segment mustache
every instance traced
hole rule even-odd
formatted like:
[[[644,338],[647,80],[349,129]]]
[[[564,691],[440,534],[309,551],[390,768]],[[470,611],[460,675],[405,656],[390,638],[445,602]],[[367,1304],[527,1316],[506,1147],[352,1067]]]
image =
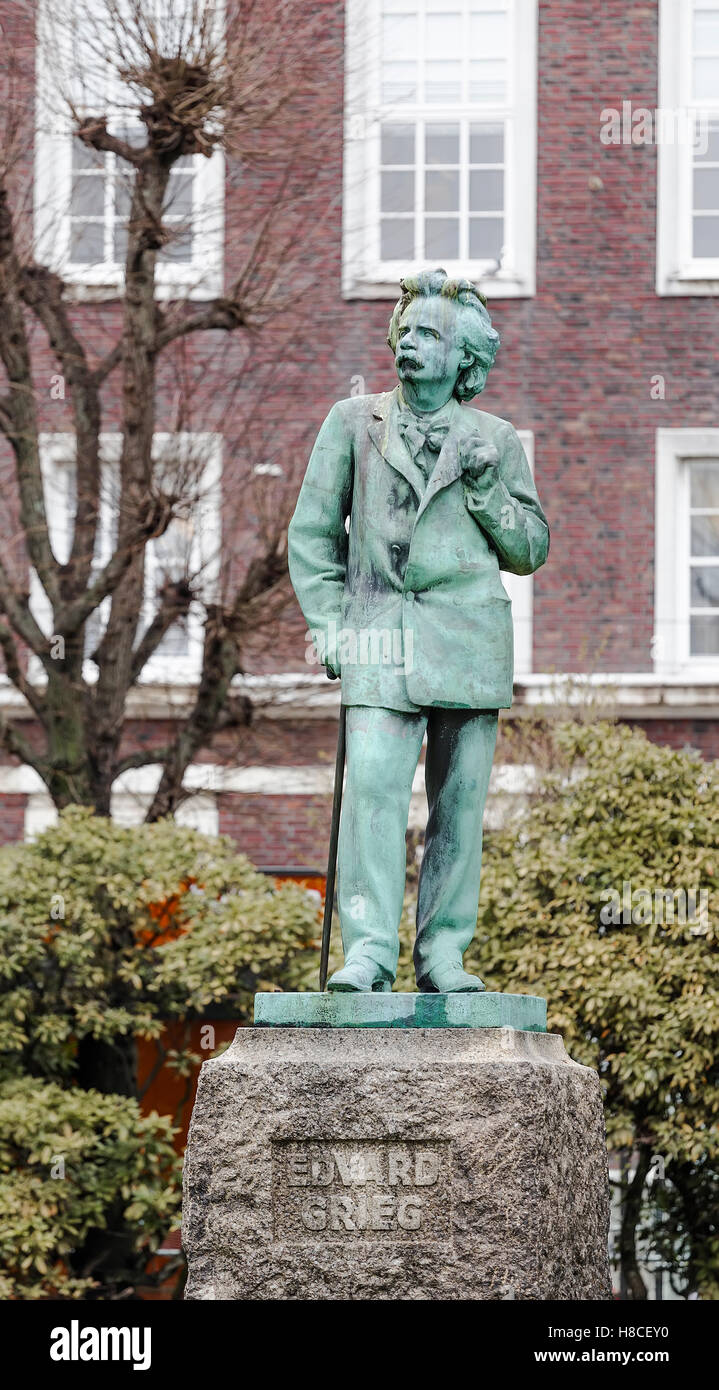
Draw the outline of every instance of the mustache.
[[[396,363],[399,366],[403,364],[413,365],[419,368],[423,368],[424,364],[421,358],[413,353],[405,352],[401,352],[397,354]]]

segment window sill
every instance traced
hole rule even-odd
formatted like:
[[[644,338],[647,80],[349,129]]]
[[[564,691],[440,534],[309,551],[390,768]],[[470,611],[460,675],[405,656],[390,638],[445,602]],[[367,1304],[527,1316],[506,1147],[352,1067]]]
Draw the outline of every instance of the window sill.
[[[210,301],[223,294],[223,280],[220,273],[204,274],[198,271],[194,277],[189,275],[186,280],[158,281],[155,287],[155,299],[161,301],[182,299],[190,301]],[[102,280],[76,278],[76,272],[59,270],[65,284],[64,298],[69,302],[80,303],[96,303],[109,302],[124,298],[124,276],[108,277]]]
[[[656,294],[663,297],[681,296],[685,297],[700,296],[719,296],[719,274],[705,278],[699,278],[689,274],[681,275],[677,274],[672,276],[666,275],[657,285]]]
[[[452,276],[461,276],[470,280],[478,286],[488,299],[533,298],[536,292],[534,283],[518,275],[507,273],[500,275],[483,275],[468,266],[457,271],[453,267],[447,272]],[[398,298],[399,276],[392,278],[388,275],[375,277],[358,275],[348,271],[343,278],[342,297],[346,300],[361,299],[394,301]]]

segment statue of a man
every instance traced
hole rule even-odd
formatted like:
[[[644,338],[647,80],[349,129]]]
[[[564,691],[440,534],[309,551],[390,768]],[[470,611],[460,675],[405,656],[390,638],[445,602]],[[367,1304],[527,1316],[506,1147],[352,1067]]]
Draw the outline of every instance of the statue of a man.
[[[528,576],[546,561],[549,531],[520,440],[507,420],[462,405],[483,390],[500,342],[481,293],[470,283],[437,270],[406,277],[388,329],[400,384],[390,393],[345,399],[333,406],[315,443],[289,532],[289,565],[293,585],[319,657],[333,676],[341,676],[343,702],[347,707],[347,773],[338,849],[338,898],[345,963],[328,981],[329,990],[390,990],[396,974],[406,869],[405,837],[414,775],[426,733],[425,781],[429,811],[419,884],[414,958],[418,988],[424,992],[482,991],[483,981],[463,970],[463,957],[476,929],[480,879],[483,813],[496,741],[498,710],[511,706],[513,671],[512,607],[501,581],[500,570]]]

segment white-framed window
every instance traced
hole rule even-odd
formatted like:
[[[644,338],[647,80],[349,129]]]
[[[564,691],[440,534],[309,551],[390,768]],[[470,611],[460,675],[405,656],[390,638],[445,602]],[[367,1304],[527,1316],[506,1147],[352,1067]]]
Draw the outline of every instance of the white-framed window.
[[[502,583],[512,602],[512,612],[514,639],[514,678],[521,681],[522,677],[531,674],[533,667],[533,575],[523,576],[501,571]],[[518,435],[524,449],[531,471],[534,476],[534,436],[532,431],[518,430]]]
[[[96,152],[75,137],[68,99],[83,116],[106,116],[108,130],[133,146],[145,143],[145,129],[137,117],[137,97],[119,81],[115,65],[102,61],[102,25],[108,10],[106,0],[69,0],[61,8],[40,0],[37,23],[35,177],[34,192],[35,249],[38,260],[63,276],[79,298],[106,297],[122,289],[127,238],[126,227],[134,181],[134,166],[114,152]],[[180,158],[171,170],[162,219],[169,238],[158,254],[155,289],[159,298],[185,297],[204,300],[223,292],[224,211],[224,155],[218,148],[209,158],[198,154]],[[72,15],[75,2],[85,15],[97,8],[97,29],[88,33],[88,22]],[[109,33],[106,42],[108,53],[117,49],[117,37]]]
[[[657,122],[658,170],[657,225],[657,293],[661,295],[719,295],[719,0],[660,0],[659,107]]]
[[[396,298],[398,279],[412,268],[442,266],[450,276],[467,276],[497,298],[535,294],[537,0],[347,0],[345,63],[345,124],[343,228],[343,293],[346,298]]]
[[[656,674],[719,679],[719,429],[661,429],[657,431],[656,456],[655,597],[654,660]]]
[[[164,480],[169,490],[175,484],[183,499],[164,535],[146,544],[144,600],[138,639],[153,619],[164,582],[189,578],[194,596],[187,617],[171,626],[143,670],[140,684],[183,684],[196,682],[201,670],[204,627],[204,604],[213,597],[219,580],[221,511],[220,504],[222,459],[221,436],[214,433],[155,433],[153,444],[158,480]],[[51,547],[59,563],[67,563],[71,550],[76,502],[75,437],[70,433],[40,435],[40,454]],[[122,442],[120,433],[101,434],[101,483],[100,514],[93,565],[94,574],[110,560],[117,535],[119,464]],[[86,622],[86,679],[93,680],[97,672],[91,657],[106,625],[111,601],[108,596]],[[35,570],[30,571],[30,606],[39,625],[49,638],[52,634],[52,609]],[[30,679],[40,677],[40,663],[32,657]]]

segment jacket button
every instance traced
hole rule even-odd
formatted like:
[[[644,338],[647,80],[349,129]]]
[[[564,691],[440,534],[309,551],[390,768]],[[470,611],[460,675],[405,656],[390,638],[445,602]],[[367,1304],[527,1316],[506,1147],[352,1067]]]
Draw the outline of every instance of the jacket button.
[[[415,598],[415,594],[412,590],[406,592],[405,596],[408,602],[413,602]]]

